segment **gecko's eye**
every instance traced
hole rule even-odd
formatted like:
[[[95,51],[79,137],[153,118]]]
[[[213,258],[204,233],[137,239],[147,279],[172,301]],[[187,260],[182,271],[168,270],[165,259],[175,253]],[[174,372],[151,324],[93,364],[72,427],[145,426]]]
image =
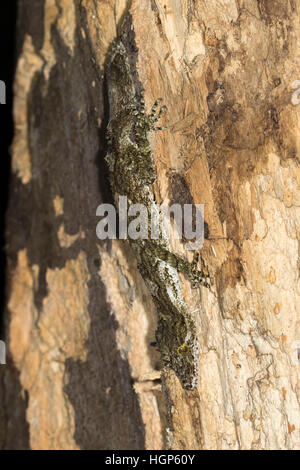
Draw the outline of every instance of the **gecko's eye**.
[[[189,346],[185,343],[183,344],[177,348],[177,352],[179,356],[186,356],[188,353],[190,348],[189,347]]]

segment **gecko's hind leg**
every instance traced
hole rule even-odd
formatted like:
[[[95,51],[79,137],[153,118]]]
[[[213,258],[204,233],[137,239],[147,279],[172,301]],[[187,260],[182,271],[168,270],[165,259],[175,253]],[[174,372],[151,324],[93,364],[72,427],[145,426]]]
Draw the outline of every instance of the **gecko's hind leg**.
[[[155,102],[152,108],[151,113],[149,117],[154,121],[152,122],[156,122],[155,120],[156,116],[156,112],[159,105],[163,100],[162,98],[158,98]]]
[[[198,270],[199,253],[195,253],[194,259],[191,263],[178,257],[177,258],[177,263],[176,267],[179,272],[183,272],[190,279],[193,289],[199,287],[197,286],[202,285],[205,287],[210,288],[211,286],[209,282],[210,278],[209,273],[206,273],[203,268],[199,269]]]
[[[157,116],[155,117],[153,122],[155,123],[159,121],[162,115],[167,109],[167,108],[165,105],[161,107],[159,112]]]
[[[196,289],[198,285],[202,285],[208,288],[212,287],[211,286],[209,282],[210,278],[210,277],[209,273],[205,273],[203,269],[203,267],[200,271],[197,266],[198,265],[199,257],[199,253],[195,253],[194,259],[192,263],[191,264],[191,271],[189,276],[192,283],[192,287]],[[203,266],[203,261],[202,264]]]
[[[167,108],[165,105],[161,107],[157,115],[156,116],[157,109],[159,105],[162,101],[162,98],[158,98],[155,102],[152,108],[151,113],[149,116],[150,119],[153,125],[153,128],[155,131],[164,130],[168,128],[164,126],[162,127],[154,127],[154,124],[159,121],[162,115],[167,109]]]

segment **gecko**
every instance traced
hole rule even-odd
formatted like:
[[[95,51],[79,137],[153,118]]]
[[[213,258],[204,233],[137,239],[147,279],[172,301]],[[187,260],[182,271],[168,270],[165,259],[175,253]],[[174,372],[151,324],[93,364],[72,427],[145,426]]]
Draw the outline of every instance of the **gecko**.
[[[161,105],[162,98],[156,100],[149,115],[145,108],[144,90],[139,80],[136,67],[137,51],[129,14],[124,22],[121,34],[113,41],[106,62],[106,79],[109,109],[109,115],[107,129],[107,151],[106,160],[108,165],[110,182],[116,205],[119,196],[127,196],[129,204],[143,204],[147,209],[149,214],[154,210],[158,219],[160,215],[151,187],[157,178],[153,155],[149,141],[149,132],[166,129],[156,125],[167,108]],[[150,235],[147,239],[130,240],[130,244],[136,257],[139,270],[151,294],[158,313],[158,325],[156,333],[156,340],[164,367],[170,367],[177,375],[185,389],[192,390],[197,386],[199,354],[199,349],[194,316],[189,310],[183,298],[179,271],[189,277],[194,287],[199,284],[210,288],[209,275],[197,269],[198,257],[191,263],[172,252],[168,240],[162,237],[157,240],[151,240]]]

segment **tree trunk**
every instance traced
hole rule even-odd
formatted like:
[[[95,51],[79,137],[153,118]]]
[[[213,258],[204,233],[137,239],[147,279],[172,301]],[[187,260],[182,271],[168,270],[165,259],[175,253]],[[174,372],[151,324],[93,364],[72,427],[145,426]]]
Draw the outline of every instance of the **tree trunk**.
[[[8,281],[6,323],[7,366],[1,366],[0,398],[1,404],[0,445],[4,448],[61,449],[300,449],[300,383],[299,374],[300,328],[299,247],[300,226],[299,113],[298,95],[299,81],[300,0],[132,0],[46,0],[42,2],[20,1],[18,17],[18,61],[16,70],[14,111],[15,135],[12,150],[12,177],[7,222]],[[187,276],[179,274],[184,301],[195,320],[199,347],[199,370],[196,390],[186,390],[173,370],[163,365],[158,351],[153,346],[157,324],[157,309],[138,269],[134,253],[127,240],[99,241],[96,236],[96,207],[102,203],[114,203],[105,158],[107,147],[105,137],[109,113],[107,94],[110,77],[104,78],[109,45],[121,31],[124,17],[129,19],[135,46],[137,78],[144,89],[147,112],[160,95],[169,109],[162,121],[169,129],[150,135],[157,177],[151,189],[157,202],[205,204],[205,243],[199,254],[210,275],[211,287],[192,288]],[[172,240],[172,251],[191,261],[192,256],[178,240]]]

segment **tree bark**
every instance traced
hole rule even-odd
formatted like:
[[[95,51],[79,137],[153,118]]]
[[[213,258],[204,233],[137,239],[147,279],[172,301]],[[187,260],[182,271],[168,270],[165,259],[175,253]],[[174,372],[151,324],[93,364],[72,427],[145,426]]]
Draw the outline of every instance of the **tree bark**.
[[[299,107],[295,80],[299,80],[300,0],[132,0],[46,0],[42,2],[19,1],[17,64],[14,107],[15,135],[12,150],[12,177],[7,222],[7,301],[6,323],[7,365],[0,368],[0,394],[1,400],[0,447],[4,448],[59,449],[300,449],[300,394],[299,363],[300,339],[299,240],[300,232]],[[104,67],[109,48],[124,16],[130,14],[138,54],[137,75],[145,90],[146,109],[150,111],[155,99],[162,96],[168,109],[164,122],[169,130],[150,136],[157,177],[152,189],[158,202],[205,204],[206,239],[200,255],[212,278],[212,287],[192,290],[189,280],[181,275],[183,298],[196,320],[199,345],[199,378],[196,390],[186,391],[172,369],[164,369],[160,380],[161,360],[154,346],[157,315],[150,293],[144,283],[128,241],[101,242],[96,238],[96,206],[113,202],[105,160],[108,107]],[[191,256],[180,242],[173,240],[173,250],[191,261]]]

